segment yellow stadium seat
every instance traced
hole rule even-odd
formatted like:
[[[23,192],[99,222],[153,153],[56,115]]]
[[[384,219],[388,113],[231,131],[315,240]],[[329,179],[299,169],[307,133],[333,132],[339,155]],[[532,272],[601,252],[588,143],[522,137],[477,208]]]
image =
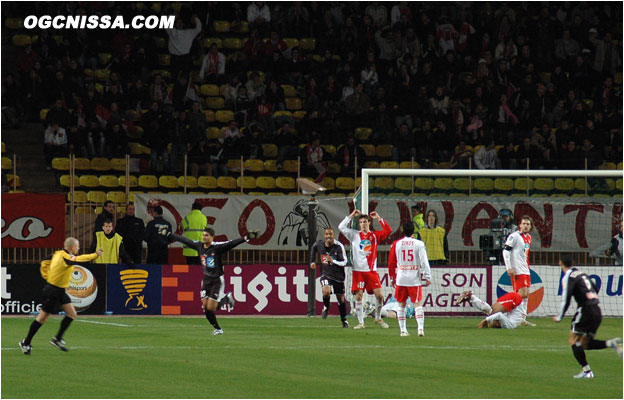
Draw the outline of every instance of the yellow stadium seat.
[[[526,192],[527,190],[531,191],[535,189],[535,181],[531,178],[528,179],[528,182],[526,177],[519,177],[521,178],[516,178],[514,181],[514,189],[519,191]]]
[[[87,202],[88,201],[86,192],[77,190],[79,191],[74,191],[74,202],[81,203]],[[67,192],[67,200],[71,202],[71,192]]]
[[[218,20],[213,22],[213,26],[216,32],[222,33],[229,32],[230,28],[230,22],[228,21]]]
[[[285,98],[286,97],[297,97],[297,92],[294,86],[287,84],[282,84],[281,86],[283,90]]]
[[[321,146],[324,150],[324,153],[329,154],[333,157],[335,157],[336,153],[336,148],[334,145],[330,144],[321,145]]]
[[[567,198],[570,196],[566,193],[554,193],[549,196],[552,198]]]
[[[380,168],[387,169],[398,169],[399,167],[399,163],[395,161],[384,161],[380,163]]]
[[[24,29],[24,23],[23,19],[19,18],[7,18],[5,22],[5,27],[8,29],[15,30],[19,30]]]
[[[225,38],[223,41],[223,45],[225,49],[234,50],[241,49],[242,47],[242,43],[241,39],[237,38]]]
[[[244,169],[252,172],[263,172],[264,170],[264,164],[262,160],[256,159],[249,159],[245,161],[244,162]]]
[[[119,179],[117,176],[111,175],[103,175],[99,177],[99,186],[110,188],[117,188],[119,185]]]
[[[477,190],[481,192],[491,192],[493,189],[493,180],[490,178],[477,178],[475,179],[474,180],[474,189]]]
[[[468,192],[471,188],[471,183],[469,178],[455,178],[453,181],[453,188],[457,191],[463,191]]]
[[[619,162],[616,166],[617,171],[618,170],[622,170],[623,168],[623,162]]]
[[[240,159],[239,158],[235,158],[233,159],[229,159],[226,164],[226,166],[229,171],[240,172],[241,170],[242,164]]]
[[[141,191],[130,191],[128,195],[128,201],[134,203],[135,201],[135,195],[138,194],[142,194],[145,192]]]
[[[612,191],[615,190],[616,186],[615,184],[615,180],[608,178],[604,180],[604,182],[606,185],[608,189],[608,191]]]
[[[320,185],[324,187],[327,191],[335,190],[335,180],[331,177],[327,177],[326,175],[320,183]]]
[[[263,192],[251,191],[247,193],[247,195],[254,196],[263,196],[266,194]]]
[[[617,179],[616,184],[616,188],[620,193],[619,192],[620,196],[622,194],[623,186],[623,180],[621,179]]]
[[[557,191],[566,192],[570,192],[574,191],[575,187],[575,183],[574,179],[568,178],[556,178],[554,184],[554,186]]]
[[[359,128],[355,128],[354,135],[355,138],[362,141],[367,141],[370,136],[373,132],[371,128],[365,127],[357,127]]]
[[[158,179],[156,176],[152,175],[140,175],[138,179],[138,186],[147,189],[157,189],[158,187]]]
[[[44,121],[46,120],[47,115],[49,111],[48,107],[40,110],[40,114],[39,115],[41,120]]]
[[[514,188],[514,183],[513,179],[509,178],[496,178],[494,181],[494,189],[497,191],[507,193],[507,192],[511,192]]]
[[[235,178],[228,176],[221,176],[217,178],[217,186],[220,190],[221,189],[233,190],[237,188],[237,183]]]
[[[379,162],[375,161],[366,161],[364,164],[364,168],[379,168]]]
[[[203,110],[203,112],[207,122],[211,123],[216,121],[216,117],[214,111],[210,110]]]
[[[434,188],[437,190],[449,191],[453,189],[453,179],[451,178],[442,177],[438,177],[434,179]]]
[[[571,195],[572,198],[580,198],[589,197],[583,193],[576,193]]]
[[[380,158],[391,158],[392,156],[392,145],[385,144],[381,144],[376,146],[376,156]]]
[[[297,47],[299,44],[299,40],[295,38],[283,38],[283,40],[289,48]]]
[[[102,191],[89,191],[87,194],[87,199],[89,202],[98,203],[104,203],[106,200],[106,193]]]
[[[225,107],[225,103],[224,98],[219,96],[220,97],[207,97],[206,100],[205,104],[207,108],[214,109],[224,109]]]
[[[263,157],[266,158],[274,158],[278,156],[278,148],[275,144],[269,143],[263,143],[262,145]]]
[[[434,189],[434,180],[431,178],[417,177],[414,182],[414,187],[419,190],[422,191],[429,191]]]
[[[90,169],[98,171],[107,171],[111,169],[111,165],[110,160],[106,158],[96,157],[91,160],[90,165]]]
[[[284,116],[293,117],[293,113],[291,111],[285,110],[278,110],[273,113],[273,118],[283,117]]]
[[[374,145],[370,144],[361,144],[360,146],[364,152],[367,157],[375,157],[375,152],[376,150]]]
[[[436,192],[434,193],[430,193],[429,196],[432,197],[448,197],[448,195],[449,194],[440,192]]]
[[[219,92],[219,86],[214,84],[202,84],[200,88],[200,92],[202,96],[209,97],[217,97],[220,95]]]
[[[307,114],[307,111],[303,110],[297,110],[292,113],[293,117],[297,120],[303,119]]]
[[[7,179],[7,182],[9,187],[17,187],[21,186],[20,176],[18,175],[8,174],[6,175]]]
[[[12,37],[12,41],[15,46],[20,47],[24,47],[32,44],[32,40],[30,36],[23,34],[17,34]]]
[[[604,162],[601,167],[600,169],[607,170],[616,170],[617,168],[617,164],[613,162]]]
[[[138,181],[137,177],[133,175],[129,175],[129,180],[128,178],[129,186],[130,188],[134,188],[138,186]],[[126,177],[121,175],[118,179],[118,183],[120,187],[125,187],[126,185]]]
[[[542,191],[542,192],[547,191],[552,191],[554,188],[554,180],[551,178],[536,178],[535,181],[535,190]]]
[[[404,169],[420,169],[420,165],[418,162],[414,161],[412,163],[411,159],[410,161],[404,161],[400,162],[399,167],[399,168]]]
[[[448,196],[451,197],[466,197],[469,195],[466,193],[461,193],[457,192],[459,193],[452,193]]]
[[[315,49],[316,45],[316,39],[314,38],[303,38],[299,40],[299,45],[300,49],[307,51],[312,51]]]
[[[234,120],[234,115],[233,111],[229,110],[219,110],[215,112],[215,117],[218,122],[227,123],[228,123],[233,120]]]
[[[192,189],[196,189],[198,185],[198,181],[196,177],[192,176],[186,176],[186,184],[187,190]],[[184,176],[180,176],[179,178],[178,176],[178,184],[180,188],[184,188],[185,181],[185,177]]]
[[[61,186],[69,188],[71,183],[70,175],[61,175],[60,178],[60,184]],[[80,179],[76,176],[74,176],[74,187],[80,187]]]
[[[284,160],[283,167],[284,172],[294,173],[298,172],[299,168],[299,164],[297,160]]]
[[[206,135],[209,140],[214,140],[220,138],[222,135],[222,133],[220,129],[216,127],[212,126],[213,127],[208,127],[206,130]]]
[[[94,208],[92,207],[84,206],[80,206],[75,208],[75,214],[94,214],[95,212]]]
[[[395,179],[395,183],[394,185],[395,189],[407,192],[411,192],[413,187],[413,182],[411,177],[398,177]]]
[[[267,190],[271,190],[276,188],[276,183],[274,178],[270,176],[263,176],[256,178],[256,187],[259,189]]]
[[[292,190],[296,189],[295,180],[294,178],[286,176],[276,177],[276,187],[283,190]]]
[[[54,170],[63,171],[68,171],[69,169],[70,163],[69,158],[61,157],[57,158],[53,158],[52,161],[52,167]]]
[[[4,142],[1,142],[1,152],[4,153],[6,152],[6,146]]]
[[[337,177],[335,181],[335,187],[340,190],[347,191],[351,191],[355,190],[355,182],[353,178],[349,177]]]
[[[256,179],[253,177],[249,176],[246,176],[242,177],[238,177],[236,180],[236,184],[239,189],[242,185],[243,190],[247,190],[256,189],[257,185],[256,184]]]
[[[85,158],[74,158],[74,169],[76,170],[83,171],[90,170],[91,168],[91,163],[89,159]]]
[[[110,74],[110,70],[98,69],[96,69],[94,73],[95,79],[99,81],[106,82],[104,81],[108,80]]]
[[[126,162],[125,158],[112,158],[110,161],[110,165],[112,170],[125,172],[126,168]]]
[[[387,191],[394,190],[394,179],[389,177],[376,177],[374,186],[375,190]]]
[[[115,202],[115,203],[124,204],[127,202],[127,197],[125,192],[121,191],[109,191],[106,195],[106,199]]]
[[[269,192],[268,195],[271,196],[284,196],[285,194],[281,192]]]
[[[217,44],[217,47],[220,48],[222,47],[222,40],[219,38],[206,38],[203,43],[204,43],[204,47],[208,48],[209,46],[210,48],[213,43]]]
[[[200,176],[198,179],[198,187],[204,189],[210,190],[218,188],[217,187],[217,180],[215,177],[211,176]]]
[[[99,179],[97,176],[91,175],[84,175],[79,178],[80,180],[80,185],[81,187],[94,188],[99,186]]]
[[[585,191],[587,187],[585,178],[576,178],[574,181],[574,188],[575,190],[585,192]]]
[[[276,172],[278,171],[277,168],[276,160],[274,159],[264,160],[264,170],[268,172]]]
[[[160,187],[162,188],[171,189],[177,189],[179,186],[177,177],[168,175],[164,175],[159,178],[158,182]]]
[[[171,65],[171,56],[168,54],[158,54],[158,65],[161,66],[165,67]]]
[[[289,97],[285,98],[285,104],[287,109],[290,110],[298,110],[302,109],[302,103],[300,98],[294,97]]]

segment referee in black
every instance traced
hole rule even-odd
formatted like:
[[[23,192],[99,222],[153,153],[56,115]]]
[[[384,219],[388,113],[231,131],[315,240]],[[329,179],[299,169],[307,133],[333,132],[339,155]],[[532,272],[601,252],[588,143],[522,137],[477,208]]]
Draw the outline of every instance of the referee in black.
[[[224,274],[223,266],[221,258],[223,254],[239,245],[257,237],[258,231],[251,232],[245,237],[225,242],[213,243],[215,232],[213,228],[206,227],[203,232],[201,241],[193,241],[185,237],[171,233],[169,239],[183,243],[189,247],[198,251],[204,276],[202,282],[200,295],[205,316],[214,328],[213,335],[222,335],[224,332],[218,323],[216,317],[215,312],[219,304],[219,294],[221,285],[221,281],[220,277]]]
[[[349,327],[346,317],[345,287],[344,283],[345,277],[345,273],[344,268],[347,263],[347,258],[345,248],[340,242],[335,240],[335,232],[333,228],[329,227],[324,230],[324,240],[320,240],[313,245],[311,252],[311,260],[313,261],[310,265],[312,269],[316,269],[316,257],[319,253],[321,261],[321,275],[320,282],[322,287],[322,291],[324,307],[322,314],[323,319],[327,318],[328,313],[330,306],[330,297],[333,287],[333,292],[336,296],[338,303],[342,325],[345,329]]]
[[[585,350],[597,350],[609,347],[614,349],[621,358],[622,356],[622,338],[614,338],[606,341],[594,339],[594,337],[601,323],[602,317],[596,287],[586,274],[572,266],[572,258],[568,255],[564,255],[560,258],[559,263],[564,274],[561,283],[563,288],[561,308],[559,314],[553,318],[555,322],[560,322],[568,308],[573,296],[578,306],[572,322],[569,340],[574,356],[581,366],[583,371],[573,377],[579,379],[595,377],[586,359]]]

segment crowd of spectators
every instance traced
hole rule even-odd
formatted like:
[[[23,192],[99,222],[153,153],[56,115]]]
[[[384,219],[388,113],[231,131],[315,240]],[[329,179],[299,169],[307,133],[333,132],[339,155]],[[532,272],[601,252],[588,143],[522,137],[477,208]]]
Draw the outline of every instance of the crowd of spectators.
[[[226,164],[228,157],[263,158],[261,143],[274,143],[279,146],[278,168],[286,159],[302,155],[303,165],[320,177],[327,173],[326,161],[336,161],[343,171],[353,168],[355,156],[363,166],[366,157],[353,134],[355,127],[372,127],[369,143],[394,145],[390,161],[416,160],[423,168],[444,162],[455,168],[520,168],[573,169],[596,168],[605,161],[622,162],[622,8],[617,3],[599,2],[391,2],[206,2],[185,4],[175,12],[168,3],[36,3],[6,9],[5,16],[73,14],[176,15],[175,28],[168,30],[32,30],[39,38],[34,44],[18,49],[15,72],[6,74],[2,86],[3,107],[11,107],[20,119],[37,120],[41,109],[50,108],[45,121],[45,146],[48,162],[54,155],[72,152],[86,156],[116,156],[128,152],[128,141],[140,141],[151,148],[151,170],[156,170],[161,159],[165,173],[175,173],[180,158],[189,153],[193,174],[227,174]],[[206,139],[206,128],[215,125],[206,121],[198,89],[202,83],[225,85],[224,104],[236,114],[220,139]],[[234,33],[247,21],[249,33],[225,35],[244,39],[243,49],[233,50],[204,45],[204,38],[225,36],[214,31],[214,21],[228,20]],[[294,86],[307,114],[300,119],[274,113],[287,109],[282,83]],[[317,44],[313,52],[287,46],[284,38],[315,38]],[[109,69],[110,74],[100,87],[83,70]],[[334,157],[318,145],[331,143],[340,149]],[[170,68],[159,65],[159,53],[170,55]],[[98,58],[103,51],[113,55],[104,66]],[[167,48],[157,48],[154,36],[167,40]],[[169,69],[171,78],[153,71]]]

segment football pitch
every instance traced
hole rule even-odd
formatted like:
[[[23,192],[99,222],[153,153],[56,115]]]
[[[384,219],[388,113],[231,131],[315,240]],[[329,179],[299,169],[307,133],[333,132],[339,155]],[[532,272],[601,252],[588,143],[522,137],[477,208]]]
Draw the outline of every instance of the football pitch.
[[[622,399],[623,376],[622,360],[610,349],[586,352],[596,379],[576,380],[571,376],[581,371],[567,343],[570,318],[558,324],[547,318],[532,318],[537,327],[521,327],[515,330],[477,329],[478,318],[426,318],[426,337],[417,337],[415,320],[407,321],[411,337],[400,337],[396,320],[386,319],[391,329],[381,329],[368,317],[365,330],[342,329],[338,317],[320,318],[256,318],[220,317],[220,323],[226,334],[212,337],[212,328],[204,318],[83,316],[72,324],[65,337],[70,352],[62,352],[47,343],[59,328],[60,317],[51,318],[39,331],[32,342],[33,350],[30,356],[23,355],[17,344],[25,335],[33,318],[2,317],[1,398],[617,398]],[[622,318],[605,318],[598,332],[599,340],[622,335]]]

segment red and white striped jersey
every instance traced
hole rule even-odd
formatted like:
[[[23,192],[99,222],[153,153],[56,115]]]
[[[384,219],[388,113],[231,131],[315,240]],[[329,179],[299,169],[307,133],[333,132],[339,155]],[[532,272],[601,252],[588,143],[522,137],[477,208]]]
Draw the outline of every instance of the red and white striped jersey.
[[[351,248],[353,271],[360,271],[364,272],[377,270],[377,252],[378,244],[385,239],[392,233],[392,229],[384,219],[379,220],[382,230],[378,231],[371,231],[366,234],[360,231],[348,228],[351,219],[348,216],[339,224],[338,229],[347,237],[350,242]]]
[[[411,237],[404,237],[393,242],[389,255],[388,265],[390,278],[395,280],[397,286],[422,286],[424,280],[431,281],[431,274],[425,246],[422,241]]]
[[[503,252],[503,256],[507,270],[513,270],[513,273],[517,275],[530,275],[529,262],[529,257],[531,242],[531,235],[528,233],[522,233],[519,231],[515,231],[507,237]]]

